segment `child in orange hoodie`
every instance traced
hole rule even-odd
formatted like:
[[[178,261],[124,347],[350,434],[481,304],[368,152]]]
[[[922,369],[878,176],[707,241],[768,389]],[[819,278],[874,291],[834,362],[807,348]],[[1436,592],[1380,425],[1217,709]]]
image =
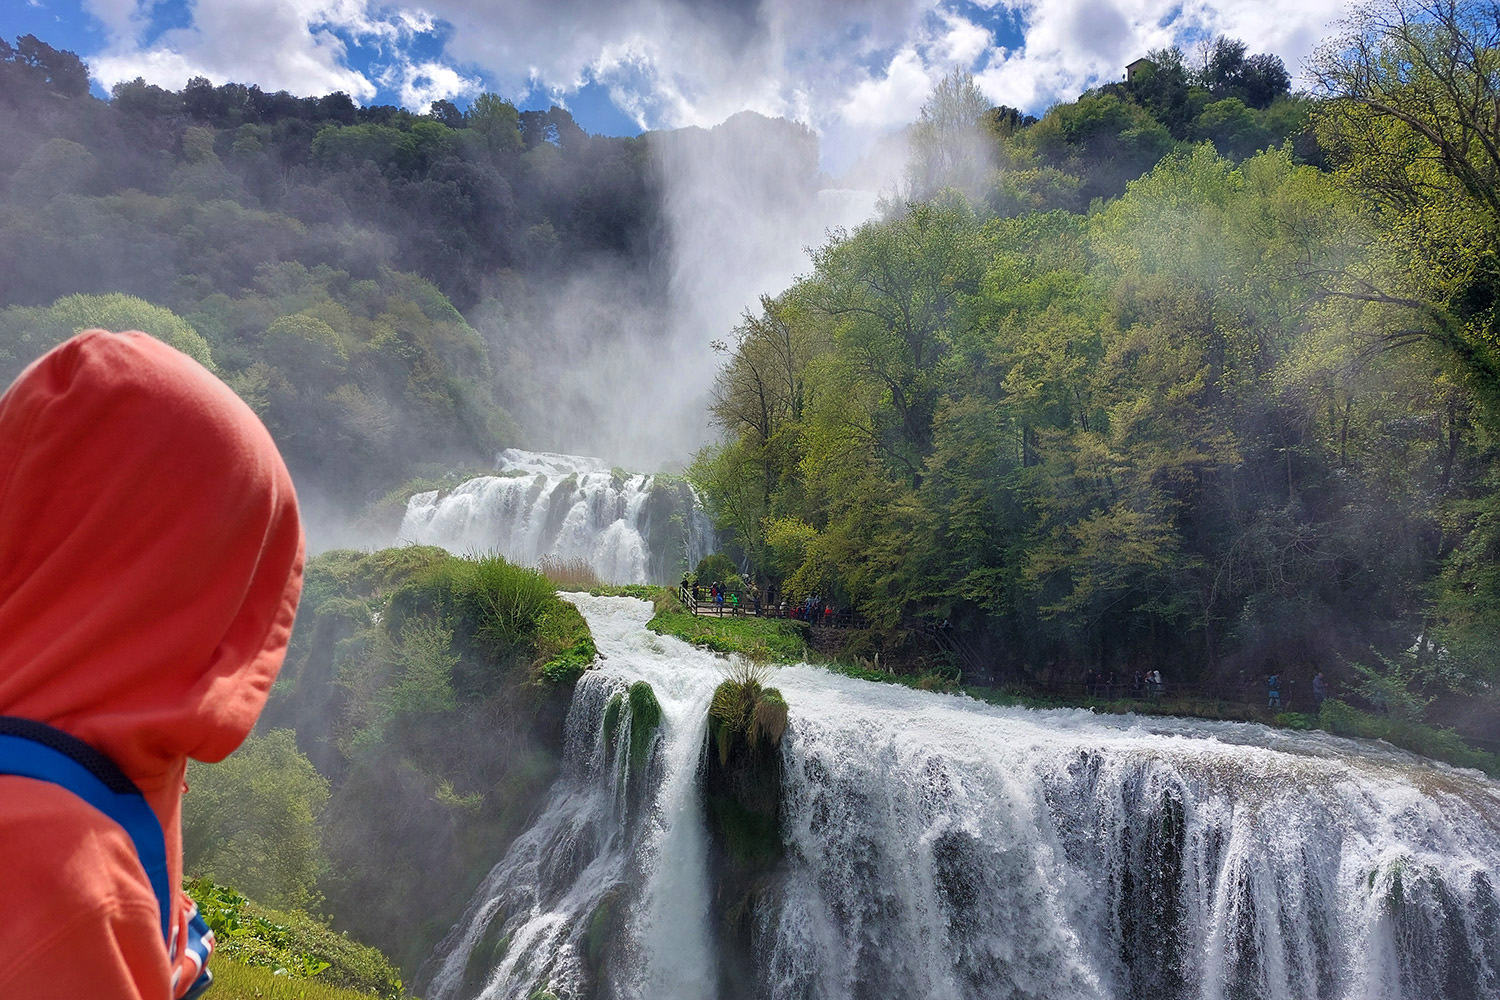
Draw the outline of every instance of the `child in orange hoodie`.
[[[187,759],[219,761],[240,744],[254,725],[283,659],[301,587],[304,541],[290,477],[265,427],[232,391],[195,361],[144,334],[88,331],[67,341],[31,365],[0,399],[0,714],[22,729],[40,722],[103,754],[141,793],[161,827],[171,905],[165,920],[135,844],[122,826],[63,786],[29,777],[0,774],[0,997],[22,1000],[173,1000],[192,988],[200,961],[187,948],[191,901],[182,893],[181,804]]]

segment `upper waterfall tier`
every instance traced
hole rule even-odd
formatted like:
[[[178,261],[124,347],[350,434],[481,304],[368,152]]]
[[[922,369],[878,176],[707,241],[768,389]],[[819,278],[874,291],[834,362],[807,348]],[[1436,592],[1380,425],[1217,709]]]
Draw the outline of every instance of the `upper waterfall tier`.
[[[695,494],[685,482],[667,477],[623,473],[594,458],[508,449],[500,454],[496,474],[469,480],[449,492],[431,491],[411,496],[397,540],[438,545],[457,553],[497,552],[512,562],[531,565],[543,559],[586,562],[601,579],[613,583],[669,582],[708,553],[712,543],[712,528],[698,507]]]

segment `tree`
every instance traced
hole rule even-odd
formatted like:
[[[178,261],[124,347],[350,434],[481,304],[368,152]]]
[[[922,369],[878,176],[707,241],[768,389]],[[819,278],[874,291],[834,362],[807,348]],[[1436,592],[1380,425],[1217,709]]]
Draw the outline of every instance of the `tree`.
[[[169,310],[133,296],[115,293],[106,295],[69,295],[44,308],[13,307],[0,312],[0,341],[15,350],[14,370],[0,370],[0,380],[7,380],[18,372],[21,365],[78,332],[92,328],[101,328],[117,332],[135,330],[148,333],[182,351],[214,371],[215,366],[209,344],[189,323]]]
[[[1195,82],[1219,98],[1237,97],[1252,108],[1263,109],[1289,92],[1290,78],[1281,59],[1273,54],[1259,54],[1247,57],[1245,42],[1219,35],[1201,48],[1201,65],[1195,75]]]
[[[919,486],[924,459],[931,450],[934,414],[941,391],[940,368],[952,344],[961,295],[972,291],[978,276],[974,216],[966,205],[916,204],[884,226],[864,228],[846,239],[836,240],[813,255],[820,277],[817,305],[833,319],[844,388],[851,394],[835,404],[864,412],[845,429],[867,440],[883,457],[889,473]]]
[[[1315,118],[1320,140],[1329,149],[1343,181],[1372,200],[1385,214],[1391,235],[1374,272],[1329,274],[1329,293],[1391,307],[1395,313],[1381,337],[1391,347],[1426,341],[1439,347],[1461,368],[1491,421],[1500,423],[1500,130],[1500,9],[1482,0],[1379,0],[1357,12],[1315,59],[1312,72],[1327,99]]]
[[[482,134],[491,154],[519,152],[525,144],[521,135],[519,114],[514,106],[493,93],[485,93],[478,96],[471,105],[467,116],[469,128]]]
[[[452,129],[460,129],[465,127],[467,123],[466,118],[452,101],[445,99],[432,101],[428,113],[429,117]]]
[[[1246,104],[1253,108],[1262,109],[1268,108],[1273,102],[1289,93],[1291,80],[1282,60],[1274,54],[1258,54],[1250,57],[1245,61],[1241,69],[1239,84]]]
[[[70,51],[59,51],[33,35],[27,34],[19,37],[14,48],[9,54],[15,63],[27,69],[31,77],[59,94],[70,97],[86,97],[89,89],[89,76],[86,66],[76,54]]]
[[[954,70],[940,80],[924,104],[911,132],[911,159],[907,169],[908,198],[913,201],[927,201],[944,188],[954,188],[971,198],[978,198],[988,183],[996,165],[995,141],[980,126],[991,107],[968,70]]]
[[[1183,53],[1179,48],[1172,47],[1149,51],[1146,57],[1152,65],[1131,79],[1127,88],[1167,129],[1175,139],[1186,139],[1188,129],[1195,114],[1188,71]]]
[[[182,830],[185,874],[230,884],[259,901],[274,907],[309,910],[322,901],[318,883],[329,867],[321,847],[318,822],[329,798],[329,781],[317,773],[310,760],[298,750],[294,731],[280,728],[263,735],[251,735],[237,751],[218,764],[189,763],[187,778],[190,791],[183,799]]]
[[[163,117],[181,110],[181,99],[177,94],[145,81],[141,76],[131,81],[116,83],[111,91],[111,101],[118,108],[126,113],[147,118]]]
[[[1256,115],[1238,98],[1231,97],[1206,105],[1194,125],[1195,138],[1211,140],[1220,154],[1237,159],[1243,159],[1262,146],[1267,137]]]

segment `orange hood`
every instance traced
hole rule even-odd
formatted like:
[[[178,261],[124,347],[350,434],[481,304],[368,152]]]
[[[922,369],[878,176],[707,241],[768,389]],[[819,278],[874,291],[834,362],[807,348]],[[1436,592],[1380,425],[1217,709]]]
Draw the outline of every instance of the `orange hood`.
[[[31,365],[0,399],[0,711],[52,724],[105,752],[145,791],[160,813],[172,813],[186,757],[217,762],[236,748],[251,731],[282,662],[301,588],[304,542],[291,480],[271,437],[256,416],[229,388],[189,357],[141,333],[95,331],[80,333]]]

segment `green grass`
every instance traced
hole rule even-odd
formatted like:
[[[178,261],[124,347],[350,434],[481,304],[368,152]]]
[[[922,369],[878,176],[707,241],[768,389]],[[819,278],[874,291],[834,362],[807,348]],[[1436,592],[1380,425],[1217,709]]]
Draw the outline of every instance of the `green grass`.
[[[216,953],[209,963],[214,977],[214,983],[204,995],[204,1000],[369,1000],[380,995],[342,988],[312,979],[295,979],[285,975],[277,975],[270,968],[240,964]]]
[[[659,610],[646,627],[657,634],[673,636],[698,647],[721,653],[736,653],[756,659],[765,659],[777,662],[800,662],[807,658],[805,626],[794,621],[748,617],[727,617],[697,616],[685,610]]]
[[[651,584],[627,584],[623,585],[602,585],[589,589],[591,596],[624,596],[645,600],[652,603],[657,612],[668,611],[682,611],[683,607],[675,587],[671,587]]]

